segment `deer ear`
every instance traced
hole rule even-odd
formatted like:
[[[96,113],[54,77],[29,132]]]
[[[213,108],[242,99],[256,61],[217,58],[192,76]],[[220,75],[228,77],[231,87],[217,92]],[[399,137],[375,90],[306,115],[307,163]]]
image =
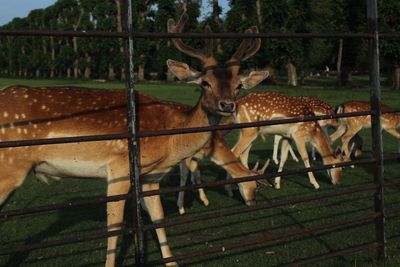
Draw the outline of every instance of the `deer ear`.
[[[167,65],[170,70],[179,80],[186,81],[192,83],[199,83],[199,78],[202,74],[200,72],[191,68],[185,63],[180,62],[169,59],[167,61]]]
[[[252,88],[257,85],[269,76],[269,72],[267,71],[253,71],[248,75],[240,78],[240,79],[244,89],[248,89]]]

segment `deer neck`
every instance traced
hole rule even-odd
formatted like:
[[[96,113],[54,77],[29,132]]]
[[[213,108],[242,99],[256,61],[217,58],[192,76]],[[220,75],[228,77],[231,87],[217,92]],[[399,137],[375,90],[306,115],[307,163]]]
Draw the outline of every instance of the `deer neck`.
[[[186,122],[186,126],[184,127],[194,127],[211,126],[218,125],[220,122],[223,116],[214,114],[208,111],[202,102],[202,98],[200,98],[200,99],[196,105],[191,111],[189,115],[189,121]]]

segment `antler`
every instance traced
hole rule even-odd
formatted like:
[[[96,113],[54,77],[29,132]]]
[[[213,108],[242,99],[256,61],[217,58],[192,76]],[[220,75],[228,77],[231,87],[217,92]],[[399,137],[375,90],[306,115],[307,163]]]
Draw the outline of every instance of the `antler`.
[[[229,62],[244,61],[251,57],[252,56],[258,51],[261,46],[261,40],[260,38],[256,38],[254,39],[244,39],[240,45],[237,50],[228,61]],[[244,32],[248,34],[253,33],[258,33],[258,29],[257,26],[253,26]]]
[[[200,60],[205,64],[206,60],[212,58],[212,52],[213,46],[212,48],[213,43],[211,39],[206,39],[206,47],[205,49],[206,53],[200,50],[194,48],[184,43],[181,38],[171,38],[176,48],[183,53]],[[180,18],[176,25],[174,19],[170,18],[167,23],[168,33],[181,33],[185,25],[188,20],[188,16],[187,13],[183,13]],[[211,32],[211,30],[207,25],[206,32]]]

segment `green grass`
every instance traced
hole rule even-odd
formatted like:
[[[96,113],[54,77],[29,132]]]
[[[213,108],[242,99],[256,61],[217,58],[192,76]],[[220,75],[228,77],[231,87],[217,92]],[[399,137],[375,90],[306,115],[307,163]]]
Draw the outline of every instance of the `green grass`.
[[[238,243],[242,240],[287,232],[305,227],[310,227],[347,220],[363,214],[373,214],[373,196],[371,192],[341,196],[325,200],[292,205],[249,213],[244,215],[226,216],[208,221],[172,227],[167,229],[170,245],[175,255],[180,255],[226,244]],[[276,266],[375,240],[375,228],[371,221],[281,240],[274,241],[239,250],[227,251],[205,258],[194,258],[186,265],[193,266]],[[35,216],[29,216],[0,221],[0,248],[84,235],[106,227],[105,204],[77,209],[58,211]],[[106,183],[101,180],[69,179],[53,181],[48,185],[30,175],[23,184],[7,202],[2,211],[77,200],[84,196],[105,195]],[[0,257],[0,266],[103,266],[106,249],[106,239],[99,240],[14,254],[9,256]],[[360,165],[353,169],[345,169],[340,187],[331,185],[325,172],[317,172],[316,176],[321,186],[320,191],[313,190],[306,175],[295,175],[282,178],[282,189],[263,188],[258,192],[257,199],[258,203],[272,202],[290,198],[343,190],[356,186],[373,182],[373,165]],[[306,85],[296,88],[279,85],[261,86],[253,90],[262,91],[277,91],[292,95],[306,95],[315,96],[328,101],[333,105],[353,99],[369,99],[369,91],[365,77],[356,78],[351,87],[337,88],[333,77],[305,81]],[[205,190],[211,203],[209,207],[202,206],[195,192],[187,192],[185,202],[187,217],[235,208],[245,207],[236,190],[234,198],[228,198],[222,188]],[[177,83],[169,84],[150,83],[137,85],[137,89],[158,98],[180,102],[192,105],[196,102],[199,94],[194,86]],[[103,88],[122,88],[125,84],[67,80],[22,80],[0,79],[0,88],[14,84],[37,86],[63,86],[67,85]],[[339,257],[309,266],[384,266],[376,258],[375,249]],[[389,215],[387,221],[388,250],[389,256],[385,266],[400,266],[399,246],[400,215]],[[263,161],[272,155],[272,137],[265,141],[257,140],[250,154],[251,165],[257,160]],[[134,263],[134,250],[131,237],[127,236],[122,241],[119,251],[119,264],[125,266]],[[203,181],[212,181],[216,179],[224,179],[225,175],[221,168],[212,164],[207,160],[200,162]],[[176,205],[177,194],[169,194],[162,197],[167,218],[180,218]],[[159,249],[153,232],[146,232],[147,261],[160,258]],[[400,199],[399,186],[392,186],[385,189],[387,207],[398,207]],[[400,107],[400,94],[383,87],[382,101],[395,107]],[[387,181],[397,178],[400,165],[398,161],[385,162],[385,177]],[[383,136],[385,153],[397,153],[397,141],[385,133]],[[369,130],[363,130],[361,134],[364,140],[364,157],[371,157],[371,139]],[[174,169],[170,176],[163,181],[163,186],[179,184],[178,170]],[[303,164],[289,160],[285,169],[303,168]],[[231,145],[236,141],[236,132],[228,135],[228,141]],[[125,221],[129,225],[132,221],[132,215],[128,210]],[[311,164],[318,167],[321,161],[315,161]],[[273,164],[268,171],[273,171],[277,169]]]

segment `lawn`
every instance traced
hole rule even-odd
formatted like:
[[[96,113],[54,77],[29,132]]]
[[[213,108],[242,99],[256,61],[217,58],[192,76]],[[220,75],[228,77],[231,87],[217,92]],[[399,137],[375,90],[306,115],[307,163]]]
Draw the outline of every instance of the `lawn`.
[[[219,217],[208,221],[176,226],[167,229],[170,245],[175,255],[179,255],[239,242],[244,240],[289,232],[304,228],[345,221],[374,211],[373,192],[362,192],[321,200],[256,211],[246,214]],[[190,266],[272,266],[283,265],[309,257],[347,248],[375,240],[375,228],[372,220],[319,231],[314,233],[277,240],[239,250],[226,251],[204,258],[193,258],[186,264]],[[19,217],[8,220],[0,219],[0,248],[84,235],[106,228],[105,204],[76,209],[57,211],[34,216]],[[105,195],[106,182],[101,180],[67,179],[45,183],[30,175],[2,209],[3,211],[48,204],[74,201],[87,196]],[[0,266],[103,266],[107,244],[105,238],[81,243],[30,251],[0,257]],[[373,165],[358,165],[353,169],[349,168],[344,171],[341,185],[332,186],[325,172],[317,172],[316,176],[321,187],[318,191],[312,188],[306,175],[294,175],[282,178],[280,190],[264,187],[257,194],[257,203],[271,203],[289,198],[315,195],[344,190],[373,183]],[[333,77],[310,80],[306,80],[306,85],[295,88],[282,85],[261,85],[251,91],[277,91],[291,95],[307,95],[321,98],[334,105],[353,99],[369,100],[369,92],[366,77],[355,77],[350,87],[337,88]],[[185,218],[244,206],[237,191],[233,198],[229,198],[222,188],[205,189],[210,202],[209,208],[201,205],[196,192],[187,192],[185,201],[186,211]],[[199,93],[194,86],[177,83],[147,83],[137,85],[138,90],[165,100],[171,100],[191,105],[196,103]],[[22,80],[0,79],[0,88],[15,84],[35,86],[81,86],[101,88],[123,88],[123,83],[108,83],[92,81],[58,80]],[[350,254],[319,263],[318,266],[384,266],[376,258],[377,252],[373,249]],[[388,215],[386,229],[389,256],[385,266],[400,266],[399,247],[400,215]],[[250,154],[250,166],[257,160],[263,161],[272,156],[272,137],[265,141],[257,140]],[[134,263],[134,250],[131,237],[127,236],[122,240],[119,252],[119,265],[124,266]],[[212,181],[216,179],[224,179],[225,175],[222,169],[205,160],[200,163],[203,181]],[[160,255],[154,233],[146,232],[146,243],[147,261],[159,259]],[[180,218],[176,205],[177,194],[169,194],[162,197],[167,218]],[[399,185],[385,188],[386,208],[398,207],[400,202]],[[400,92],[383,87],[382,102],[400,108]],[[398,178],[399,161],[386,161],[385,166],[385,181]],[[384,132],[383,138],[385,154],[397,153],[398,141]],[[364,130],[360,133],[364,140],[364,158],[371,157],[371,139],[369,130]],[[163,183],[164,187],[179,184],[177,167]],[[303,164],[289,159],[285,170],[303,168]],[[233,145],[237,136],[237,131],[227,135],[228,144]],[[129,211],[126,217],[127,226],[133,221]],[[267,172],[278,169],[273,163]],[[321,161],[317,160],[312,166],[320,166]]]

